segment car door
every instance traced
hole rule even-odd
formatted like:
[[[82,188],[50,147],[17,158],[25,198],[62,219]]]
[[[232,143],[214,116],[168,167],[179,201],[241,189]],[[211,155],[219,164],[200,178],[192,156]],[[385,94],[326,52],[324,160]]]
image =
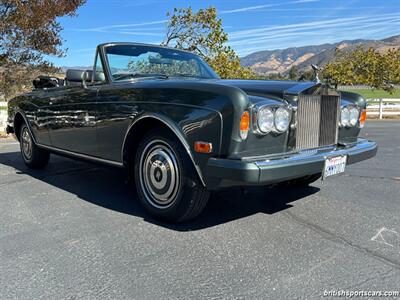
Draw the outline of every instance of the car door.
[[[100,87],[97,96],[97,125],[96,123],[99,156],[100,158],[119,163],[122,163],[122,154],[121,150],[123,145],[125,134],[132,121],[131,117],[137,114],[137,107],[132,103],[134,96],[130,95],[128,101],[125,97],[124,90],[119,87],[112,84],[105,71],[104,56],[103,58],[98,51],[95,61],[95,67],[93,79],[96,85]]]
[[[97,146],[96,123],[97,114],[96,107],[96,99],[99,86],[89,86],[78,84],[79,85],[70,86],[56,94],[52,95],[48,109],[48,128],[52,147],[59,149],[70,151],[75,153],[93,156],[98,156]]]
[[[103,87],[99,92],[98,99],[98,122],[97,126],[98,144],[99,156],[105,159],[118,162],[122,162],[122,149],[126,133],[133,120],[134,116],[138,115],[139,109],[135,102],[135,93],[131,92],[127,100],[122,89],[108,85]]]

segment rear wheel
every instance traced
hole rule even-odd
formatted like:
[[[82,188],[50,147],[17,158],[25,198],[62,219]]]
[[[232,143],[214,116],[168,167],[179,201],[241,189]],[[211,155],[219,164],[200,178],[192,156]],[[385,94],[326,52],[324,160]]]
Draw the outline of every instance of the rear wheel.
[[[27,167],[31,168],[38,169],[46,167],[49,161],[50,156],[49,152],[36,146],[33,140],[31,133],[26,124],[22,124],[20,131],[20,144],[21,154],[24,162]]]
[[[136,187],[138,192],[139,199],[148,212],[155,217],[168,221],[180,222],[189,220],[194,218],[201,213],[205,206],[209,197],[209,193],[200,181],[191,161],[186,152],[177,138],[170,131],[162,129],[156,129],[150,131],[140,143],[136,154],[134,171]]]
[[[282,183],[281,185],[285,186],[289,186],[298,187],[307,186],[321,178],[321,174],[320,173],[316,174],[310,175],[303,177],[287,181]]]

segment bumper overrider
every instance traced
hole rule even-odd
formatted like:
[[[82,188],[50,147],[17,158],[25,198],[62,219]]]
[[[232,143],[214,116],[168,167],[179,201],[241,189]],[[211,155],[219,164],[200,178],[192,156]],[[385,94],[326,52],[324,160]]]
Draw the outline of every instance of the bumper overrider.
[[[364,139],[358,139],[357,143],[345,146],[338,146],[334,148],[326,149],[316,149],[302,151],[276,156],[263,157],[263,156],[239,160],[240,159],[225,159],[213,158],[209,159],[206,169],[206,184],[209,189],[215,189],[225,187],[237,186],[266,185],[277,183],[292,179],[298,178],[323,172],[326,158],[337,156],[347,156],[347,165],[351,164],[374,157],[377,152],[377,143]]]

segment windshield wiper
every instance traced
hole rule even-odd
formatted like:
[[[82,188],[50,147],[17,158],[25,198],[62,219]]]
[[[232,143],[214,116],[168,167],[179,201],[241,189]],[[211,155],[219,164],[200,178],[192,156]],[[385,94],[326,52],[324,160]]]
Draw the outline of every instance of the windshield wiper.
[[[159,78],[168,79],[169,77],[169,76],[165,74],[161,74],[155,73],[154,74],[148,73],[128,73],[124,74],[118,74],[114,75],[114,79],[115,81],[127,79],[142,78]]]
[[[161,73],[151,73],[147,74],[138,74],[140,75],[136,77],[139,78],[137,77],[145,78],[159,78],[168,79],[169,77],[168,75]]]
[[[210,78],[202,76],[199,76],[190,74],[180,73],[176,73],[178,74],[174,74],[169,77],[182,77],[191,78],[206,79],[210,79]]]

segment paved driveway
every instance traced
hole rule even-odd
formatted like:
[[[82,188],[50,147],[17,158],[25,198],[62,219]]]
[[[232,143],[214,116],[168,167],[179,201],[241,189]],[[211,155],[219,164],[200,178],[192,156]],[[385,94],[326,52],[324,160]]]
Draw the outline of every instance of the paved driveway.
[[[160,224],[147,216],[136,200],[135,192],[125,181],[120,171],[53,156],[47,171],[29,171],[21,162],[18,145],[14,142],[0,141],[0,299],[91,299],[226,298],[320,298],[325,290],[400,290],[400,121],[370,121],[361,134],[379,142],[379,152],[376,158],[348,167],[346,174],[313,185],[304,189],[269,189],[265,188],[249,189],[244,195],[237,189],[216,193],[211,199],[205,211],[195,222],[181,225]]]

